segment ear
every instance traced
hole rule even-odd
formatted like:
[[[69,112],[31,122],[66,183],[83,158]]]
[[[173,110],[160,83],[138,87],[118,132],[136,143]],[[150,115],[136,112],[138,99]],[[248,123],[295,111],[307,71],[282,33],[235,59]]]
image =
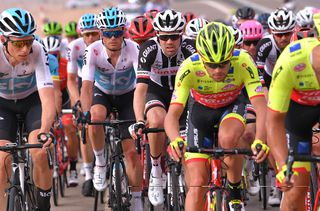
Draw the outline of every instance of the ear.
[[[1,43],[5,43],[6,41],[6,39],[4,35],[0,35],[0,39]]]

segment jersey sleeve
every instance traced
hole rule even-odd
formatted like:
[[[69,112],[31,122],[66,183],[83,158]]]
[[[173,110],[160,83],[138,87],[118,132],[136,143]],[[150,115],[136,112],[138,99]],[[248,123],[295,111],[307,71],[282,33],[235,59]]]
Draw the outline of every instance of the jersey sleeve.
[[[264,70],[264,66],[267,58],[268,57],[270,52],[272,49],[272,42],[270,38],[262,38],[258,43],[256,49],[256,62],[257,66],[260,70],[260,71]]]
[[[137,83],[149,83],[151,71],[151,68],[156,58],[158,47],[157,43],[153,40],[147,40],[141,47],[139,53],[138,59],[137,78]]]
[[[94,48],[91,44],[90,46],[89,46],[85,49],[83,61],[82,76],[82,80],[88,80],[92,82],[94,82],[95,66],[96,61],[96,57],[94,53],[93,54]]]
[[[133,58],[132,56],[133,67],[137,75],[138,63],[139,49],[139,45],[132,41],[132,54]]]
[[[245,87],[248,94],[249,98],[252,98],[258,96],[264,96],[263,89],[262,91],[262,86],[257,68],[253,60],[250,55],[247,52],[243,51],[241,53],[241,57],[239,60],[240,64],[240,68],[242,68],[242,75]]]
[[[43,88],[49,87],[53,87],[53,84],[50,72],[49,65],[48,55],[46,51],[42,45],[40,44],[37,45],[37,46],[39,54],[37,58],[35,74],[36,74],[37,87],[38,89],[39,90]]]
[[[52,79],[55,80],[59,80],[59,66],[58,59],[53,55],[49,54],[48,57],[49,63],[49,67]]]
[[[174,91],[173,91],[171,100],[171,104],[180,104],[184,106],[185,107],[189,94],[191,87],[192,80],[190,64],[191,63],[190,59],[187,59],[181,64],[176,76]]]
[[[196,52],[195,44],[195,40],[187,38],[184,39],[183,40],[181,45],[181,47],[182,45],[181,50],[184,56],[184,58],[187,58]]]
[[[285,56],[286,52],[285,50],[280,56],[276,63],[272,76],[272,80],[269,91],[268,100],[268,108],[275,111],[283,112],[287,112],[289,107],[291,94],[293,87],[293,81],[294,81],[291,74],[290,73],[290,67],[288,63],[289,58]]]
[[[77,60],[78,55],[78,51],[76,51],[76,46],[74,42],[74,41],[68,45],[67,52],[67,57],[68,61],[67,68],[67,72],[73,74],[77,74],[78,69]]]

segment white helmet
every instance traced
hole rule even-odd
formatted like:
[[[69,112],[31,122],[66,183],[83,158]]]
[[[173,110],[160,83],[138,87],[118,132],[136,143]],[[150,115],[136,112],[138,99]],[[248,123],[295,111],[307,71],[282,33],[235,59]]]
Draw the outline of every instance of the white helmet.
[[[193,38],[195,39],[198,34],[198,33],[205,25],[209,23],[206,19],[200,18],[197,18],[190,20],[186,26],[185,31],[186,35],[191,38]]]
[[[125,13],[120,9],[116,7],[111,7],[103,9],[103,11],[99,13],[96,21],[97,26],[100,30],[109,29],[120,27],[125,27],[127,21]]]
[[[289,32],[293,30],[295,26],[296,22],[295,16],[292,11],[290,11],[285,8],[280,8],[275,11],[271,13],[270,17],[268,19],[268,25],[270,29],[274,31]]]
[[[44,38],[43,41],[44,46],[48,52],[51,52],[60,51],[60,46],[61,42],[59,38],[55,36],[48,36]]]
[[[233,33],[234,38],[235,42],[235,45],[240,45],[243,43],[244,37],[243,39],[243,34],[240,29],[232,27],[233,26],[228,26],[231,30]]]
[[[184,29],[185,23],[186,25],[185,19],[181,13],[169,9],[158,13],[157,13],[156,17],[153,20],[153,26],[155,31],[170,32],[181,31]]]
[[[234,28],[238,28],[237,21],[238,23],[238,19],[235,14],[234,16],[233,14],[232,18],[231,23],[232,21],[232,25]]]
[[[313,19],[313,14],[312,9],[310,9],[306,8],[306,9],[301,10],[297,13],[296,18],[297,24],[301,27],[308,27],[312,28],[314,24]]]

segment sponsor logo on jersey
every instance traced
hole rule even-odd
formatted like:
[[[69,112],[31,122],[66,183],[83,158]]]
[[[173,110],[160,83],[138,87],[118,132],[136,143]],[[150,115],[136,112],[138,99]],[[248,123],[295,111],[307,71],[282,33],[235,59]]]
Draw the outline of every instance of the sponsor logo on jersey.
[[[200,58],[199,54],[194,54],[196,55],[192,55],[190,58],[192,62],[199,61],[200,59]]]
[[[299,64],[294,67],[294,71],[299,72],[305,69],[306,68],[306,64],[305,63],[301,63]]]
[[[99,56],[97,55],[99,54],[97,49],[93,49],[93,54],[94,52],[95,56]]]
[[[233,56],[237,57],[238,56],[240,55],[240,50],[234,50],[233,52]]]
[[[299,43],[297,43],[293,45],[289,48],[290,53],[292,53],[296,51],[301,49],[301,44]]]
[[[255,90],[255,92],[259,92],[258,93],[262,92],[262,86],[257,86]]]
[[[155,50],[156,48],[157,50],[157,44],[153,44],[155,45],[148,46],[143,52],[143,54],[142,52],[143,57],[147,57],[151,51]]]
[[[265,43],[264,44],[260,46],[258,54],[259,56],[263,56],[263,53],[266,48],[272,45],[272,41],[270,40],[269,42]]]
[[[180,76],[179,80],[182,82],[185,77],[190,73],[190,70],[189,69],[187,70]]]
[[[221,89],[225,91],[226,90],[234,89],[233,88],[237,86],[234,84],[228,84]]]
[[[253,80],[254,76],[254,73],[251,67],[249,65],[246,69],[249,73],[250,76]]]
[[[196,71],[195,73],[197,77],[202,77],[206,75],[206,73],[204,71],[200,70]]]

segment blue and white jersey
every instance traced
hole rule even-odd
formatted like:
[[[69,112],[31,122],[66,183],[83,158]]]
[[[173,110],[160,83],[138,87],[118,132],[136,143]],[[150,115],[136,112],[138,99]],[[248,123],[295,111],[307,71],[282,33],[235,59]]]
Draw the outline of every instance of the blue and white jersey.
[[[84,61],[83,59],[84,65],[82,71],[82,80],[95,81],[95,86],[99,89],[106,94],[111,95],[121,95],[127,93],[131,91],[135,88],[136,80],[136,73],[138,62],[139,46],[134,42],[128,39],[124,39],[122,46],[121,53],[115,66],[115,68],[109,61],[109,57],[107,53],[106,49],[101,40],[95,42],[86,48],[85,52]]]
[[[25,98],[31,94],[45,87],[53,87],[53,83],[51,77],[49,66],[47,53],[45,52],[44,48],[41,44],[37,42],[33,42],[32,48],[29,56],[25,61],[13,66],[9,63],[6,57],[4,52],[5,48],[4,48],[3,44],[0,44],[0,97],[10,100],[14,100],[21,99]]]
[[[68,62],[67,69],[68,73],[78,74],[78,75],[81,79],[82,75],[83,59],[83,57],[86,47],[87,47],[82,37],[73,41],[68,44],[67,56]]]

